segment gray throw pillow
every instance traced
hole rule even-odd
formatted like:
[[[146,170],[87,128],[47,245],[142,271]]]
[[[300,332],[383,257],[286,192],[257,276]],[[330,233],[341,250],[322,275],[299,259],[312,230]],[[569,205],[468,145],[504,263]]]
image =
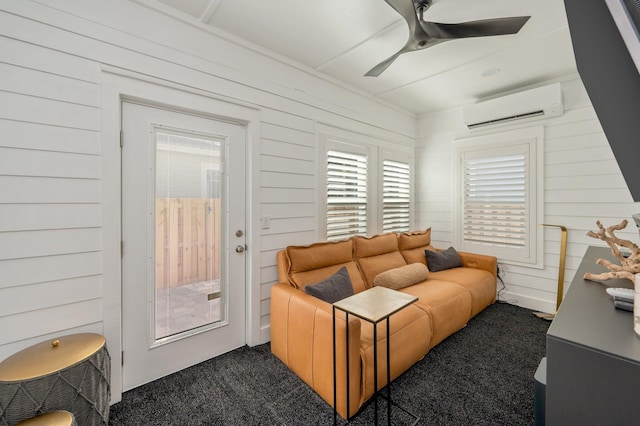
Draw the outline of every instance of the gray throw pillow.
[[[353,287],[346,267],[343,266],[339,271],[322,281],[316,284],[308,285],[304,287],[306,293],[329,303],[334,303],[354,294]]]
[[[451,247],[441,252],[437,252],[429,250],[425,250],[427,264],[429,271],[434,272],[463,266],[462,261],[459,255],[453,247]]]

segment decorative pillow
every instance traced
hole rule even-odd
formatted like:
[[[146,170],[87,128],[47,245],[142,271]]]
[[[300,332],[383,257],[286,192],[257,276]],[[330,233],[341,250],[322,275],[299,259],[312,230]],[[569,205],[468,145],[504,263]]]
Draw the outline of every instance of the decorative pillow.
[[[374,286],[381,286],[397,290],[423,281],[427,279],[429,270],[423,263],[414,263],[386,271],[379,274],[374,278],[373,283]]]
[[[429,250],[425,250],[425,254],[429,271],[434,272],[463,266],[462,261],[458,253],[453,247],[451,247],[441,252],[437,252]]]
[[[343,266],[334,274],[319,283],[305,286],[304,289],[306,293],[329,303],[334,303],[354,294],[353,287],[346,267]]]

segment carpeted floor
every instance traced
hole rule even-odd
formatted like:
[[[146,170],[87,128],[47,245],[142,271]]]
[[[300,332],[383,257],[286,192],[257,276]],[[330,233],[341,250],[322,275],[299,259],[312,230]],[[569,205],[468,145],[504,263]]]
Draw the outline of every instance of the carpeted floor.
[[[534,372],[545,353],[545,338],[549,323],[534,317],[531,311],[507,304],[494,304],[471,320],[467,326],[434,348],[419,362],[392,383],[392,400],[420,417],[419,424],[438,425],[533,425]],[[125,393],[121,402],[111,406],[110,425],[324,425],[333,423],[333,410],[270,352],[269,344],[252,347],[244,347]],[[374,404],[366,404],[350,423],[356,425],[373,425]],[[392,424],[409,424],[412,418],[392,405]],[[386,402],[379,398],[379,420],[386,422]],[[346,424],[344,420],[338,417],[338,424]]]

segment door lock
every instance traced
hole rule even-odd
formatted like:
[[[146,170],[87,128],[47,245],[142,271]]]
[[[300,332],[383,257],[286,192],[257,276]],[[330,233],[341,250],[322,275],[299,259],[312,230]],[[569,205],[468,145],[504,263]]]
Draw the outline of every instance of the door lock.
[[[244,235],[242,229],[241,231],[240,229],[235,232],[236,237],[242,237]]]
[[[245,246],[241,245],[237,245],[235,249],[236,252],[239,253],[243,253],[245,250]]]

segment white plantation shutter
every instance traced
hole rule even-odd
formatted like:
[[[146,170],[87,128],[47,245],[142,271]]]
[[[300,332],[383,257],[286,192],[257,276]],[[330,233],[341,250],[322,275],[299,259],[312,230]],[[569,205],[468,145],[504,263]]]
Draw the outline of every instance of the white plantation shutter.
[[[410,230],[410,165],[407,163],[389,160],[383,160],[383,203],[382,212],[383,232],[401,232]]]
[[[367,156],[363,154],[349,153],[330,149],[327,154],[327,240],[339,240],[355,235],[367,234]]]
[[[496,256],[500,262],[538,268],[543,268],[543,249],[544,245],[542,227],[538,225],[544,218],[543,204],[544,188],[543,164],[544,148],[544,127],[531,127],[459,140],[455,143],[457,194],[455,232],[457,249]]]
[[[505,155],[492,155],[485,155],[465,157],[464,162],[463,214],[464,220],[463,238],[464,242],[473,242],[519,249],[523,248],[527,242],[527,233],[529,225],[527,204],[528,196],[527,190],[528,168],[527,156],[525,152],[516,153]]]

